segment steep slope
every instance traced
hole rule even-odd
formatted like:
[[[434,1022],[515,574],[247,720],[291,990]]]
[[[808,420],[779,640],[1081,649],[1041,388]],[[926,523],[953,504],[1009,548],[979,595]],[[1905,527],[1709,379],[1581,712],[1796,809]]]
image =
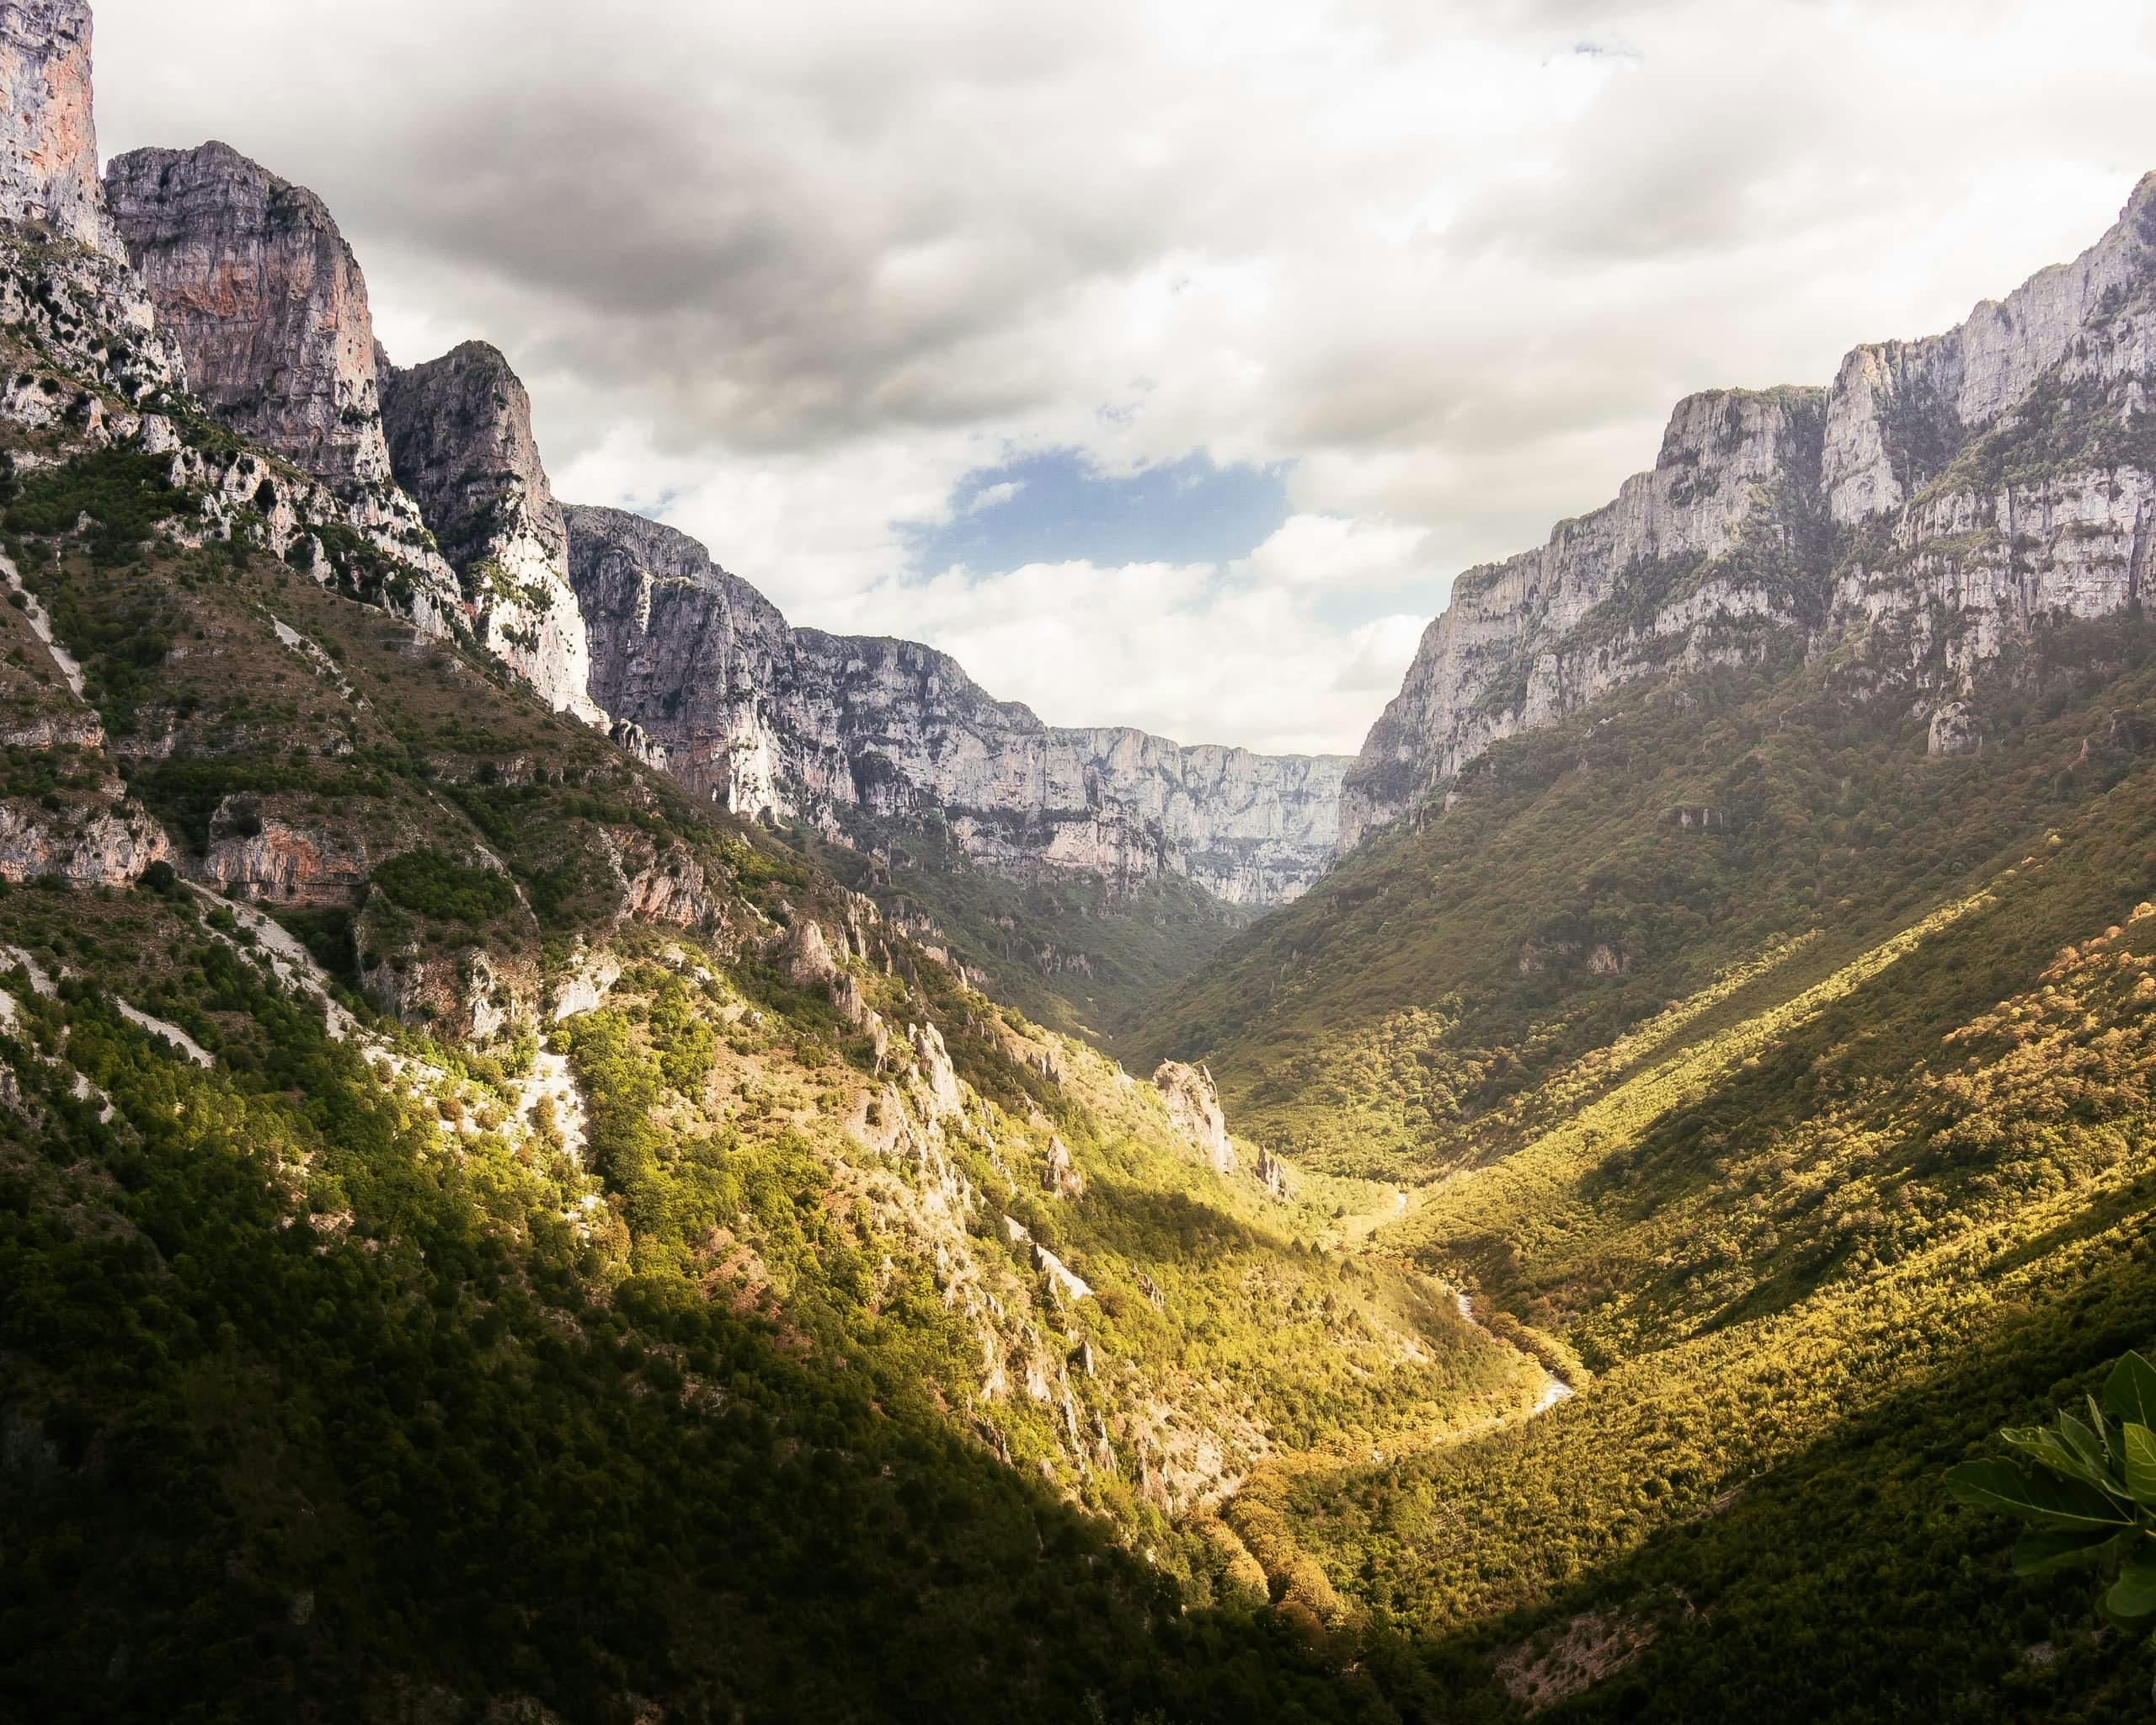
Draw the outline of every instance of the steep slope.
[[[548,482],[531,430],[530,400],[523,385],[499,350],[476,340],[412,369],[380,367],[383,426],[394,476],[416,503],[464,588],[476,595],[483,642],[552,707],[603,727],[606,721],[590,696],[590,654],[585,627],[568,578],[568,528]]]
[[[1348,777],[1342,820],[1342,846],[1414,809],[1498,739],[1548,724],[1622,683],[1674,668],[1744,664],[1787,650],[1844,659],[1853,686],[1894,692],[1935,720],[1935,747],[1973,747],[1984,718],[1966,705],[1972,679],[2056,617],[2099,617],[2137,603],[2148,558],[2148,499],[2156,489],[2156,422],[2145,399],[2151,331],[2156,331],[2156,175],[2137,186],[2116,226],[2077,261],[2047,270],[1943,337],[1861,347],[1846,358],[1832,389],[1710,393],[1678,404],[1653,471],[1629,480],[1615,503],[1556,528],[1544,548],[1464,574]]]
[[[196,499],[93,451],[24,484],[5,517],[28,582],[83,676],[123,782],[178,874],[127,884],[157,852],[104,851],[102,898],[18,854],[0,921],[8,948],[4,1183],[9,1583],[0,1609],[9,1706],[51,1714],[90,1692],[106,1717],[168,1717],[173,1698],[217,1696],[241,1717],[348,1695],[360,1717],[531,1698],[573,1717],[711,1698],[760,1717],[886,1716],[886,1684],[946,1709],[1078,1708],[1082,1690],[1219,1717],[1323,1682],[1323,1663],[1262,1654],[1242,1605],[1210,1630],[1262,1663],[1232,1681],[1210,1652],[1145,1627],[1219,1598],[1232,1551],[1185,1522],[1281,1446],[1353,1450],[1523,1405],[1532,1376],[1412,1275],[1310,1252],[1345,1187],[1284,1205],[1247,1169],[1214,1174],[1155,1097],[1101,1058],[1008,1019],[846,894],[728,821],[702,818],[660,779],[466,657],[265,556],[116,537],[129,482],[152,519],[182,520]],[[85,719],[69,741],[21,745],[17,793],[39,832],[73,832]]]
[[[1971,1719],[2100,1718],[2137,1705],[2147,1674],[2120,1644],[2093,1635],[2077,1579],[2016,1588],[1993,1530],[1953,1509],[1938,1475],[1999,1425],[2023,1423],[2153,1335],[2148,1014],[2156,872],[2156,637],[2142,614],[2151,260],[2148,183],[2096,248],[1940,339],[1860,353],[1831,392],[1699,398],[1680,408],[1657,471],[1526,558],[1469,577],[1351,780],[1363,841],[1315,890],[1243,934],[1145,1016],[1127,1047],[1209,1065],[1240,1128],[1306,1165],[1404,1183],[1405,1204],[1369,1240],[1470,1292],[1492,1327],[1534,1349],[1577,1393],[1533,1423],[1366,1467],[1262,1466],[1224,1514],[1273,1530],[1277,1564],[1316,1562],[1343,1598],[1434,1638],[1455,1717],[1883,1718],[1951,1709]]]
[[[1467,1166],[1423,1188],[1378,1238],[1477,1292],[1571,1375],[1579,1392],[1545,1421],[1372,1470],[1263,1470],[1243,1495],[1291,1525],[1345,1595],[1447,1637],[1455,1661],[1454,1717],[1499,1719],[1556,1707],[1566,1718],[1775,1717],[1864,1719],[1922,1713],[1949,1693],[1960,1717],[2004,1719],[2124,1717],[2142,1704],[2148,1671],[2131,1642],[2092,1632],[2085,1579],[2014,1580],[1993,1530],[1951,1506],[1939,1475],[1995,1431],[2095,1384],[2119,1354],[2155,1336],[2156,1182],[2149,1172],[2151,1025],[2156,772],[2113,740],[2156,708],[2156,678],[2138,668],[2029,742],[2076,793],[2029,810],[2053,823],[1971,873],[1875,905],[1870,943],[1830,930],[1767,943],[1631,1032],[1571,1060],[1534,1061],[1513,1094],[1459,1133]],[[1981,782],[1961,772],[1954,793],[1981,800]]]
[[[1342,759],[1274,759],[1238,750],[1182,747],[1135,731],[1052,729],[1022,706],[991,700],[947,656],[911,642],[840,638],[789,626],[776,607],[686,535],[620,510],[570,509],[573,576],[592,640],[594,697],[662,746],[670,771],[697,793],[740,814],[794,821],[824,862],[1046,1023],[1065,1031],[1112,1034],[1146,995],[1187,972],[1257,907],[1294,896],[1320,876],[1333,850]]]
[[[104,187],[130,258],[148,286],[160,325],[184,350],[191,390],[219,425],[318,479],[339,502],[347,527],[403,567],[414,617],[433,633],[472,637],[536,688],[552,707],[603,725],[585,691],[590,656],[565,577],[565,534],[532,441],[524,389],[494,350],[473,344],[409,374],[386,373],[360,266],[323,201],[219,142],[189,150],[138,149],[108,164]],[[403,407],[392,425],[384,419],[385,384]],[[449,535],[454,565],[441,556],[436,529]]]
[[[873,817],[931,815],[966,856],[1017,879],[1082,874],[1122,885],[1175,874],[1231,905],[1264,905],[1291,900],[1321,873],[1335,844],[1342,759],[1260,756],[1240,749],[1180,745],[1129,729],[1064,729],[1044,726],[1023,706],[992,700],[947,656],[910,642],[835,637],[788,626],[777,611],[686,536],[615,510],[572,509],[572,572],[594,638],[594,695],[611,712],[639,723],[667,747],[673,770],[694,788],[738,812],[842,822],[856,811]]]
[[[4,111],[0,113],[0,207],[10,222],[28,223],[116,259],[122,253],[99,189],[91,82],[92,19],[88,0],[19,0],[0,13],[0,88],[5,91]]]

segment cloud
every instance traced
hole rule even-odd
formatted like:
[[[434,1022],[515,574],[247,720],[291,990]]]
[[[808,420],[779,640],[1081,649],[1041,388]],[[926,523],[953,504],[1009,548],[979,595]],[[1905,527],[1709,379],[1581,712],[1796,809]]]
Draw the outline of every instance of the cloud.
[[[989,594],[1039,595],[1037,564],[1131,609],[1129,676],[1094,661],[1097,693],[1155,727],[1232,740],[1294,733],[1351,747],[1380,704],[1334,686],[1378,612],[1428,615],[1457,569],[1532,545],[1651,461],[1674,398],[1704,386],[1827,380],[1853,343],[1935,329],[2097,237],[2150,160],[2145,94],[2156,68],[2156,12],[2135,0],[1102,0],[1080,8],[983,0],[807,0],[785,8],[537,0],[97,0],[101,140],[108,150],[221,136],[325,196],[360,252],[392,351],[415,359],[483,334],[507,350],[532,389],[538,430],[564,495],[659,509],[805,622],[846,628],[905,594],[909,633],[1015,655],[969,665],[990,687],[1050,707],[1080,697],[1011,617],[984,633]],[[1013,462],[1059,450],[1125,476],[1189,462],[1282,476],[1288,520],[1257,552],[1201,560],[1163,516],[1158,545],[1026,544],[992,567],[971,540],[942,558],[912,526],[1005,518],[1028,497],[982,502],[963,488],[1016,482]],[[1194,711],[1144,655],[1197,615],[1282,654],[1274,670],[1244,665],[1268,696]],[[1204,567],[1218,601],[1113,569]]]
[[[1263,584],[1289,588],[1318,588],[1338,595],[1393,590],[1433,574],[1425,556],[1431,536],[1428,529],[1342,515],[1299,514],[1292,516],[1251,554],[1243,565],[1250,577]]]
[[[1078,561],[1029,564],[989,579],[956,566],[926,579],[879,583],[854,606],[851,627],[862,633],[922,637],[922,620],[933,617],[935,644],[958,659],[992,695],[1023,700],[1046,722],[1067,727],[1131,725],[1189,742],[1230,742],[1271,753],[1324,753],[1353,745],[1400,682],[1421,633],[1418,617],[1385,617],[1339,633],[1318,627],[1296,595],[1234,577],[1214,564],[1132,563],[1107,566]]]
[[[1013,479],[987,484],[974,491],[959,506],[963,513],[972,515],[994,509],[1017,498],[1025,488],[1024,481]]]

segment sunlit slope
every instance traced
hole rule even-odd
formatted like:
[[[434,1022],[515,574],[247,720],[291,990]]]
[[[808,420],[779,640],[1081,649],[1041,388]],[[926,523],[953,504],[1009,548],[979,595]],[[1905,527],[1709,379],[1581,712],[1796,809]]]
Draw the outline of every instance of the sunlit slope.
[[[1483,1135],[1373,1242],[1476,1291],[1579,1385],[1579,1395],[1534,1421],[1364,1469],[1262,1468],[1238,1503],[1269,1506],[1343,1601],[1429,1631],[1444,1644],[1461,1717],[1502,1718],[1548,1706],[1560,1717],[2052,1719],[2110,1717],[2147,1686],[2131,1648],[2092,1632],[2087,1585],[2072,1574],[2031,1587],[2008,1573],[2009,1532],[1954,1507],[1938,1476],[1991,1433],[2093,1385],[2117,1354],[2156,1337],[2156,1123],[2148,1092],[2156,1056],[2156,777],[2136,766],[2075,788],[2079,749],[2047,788],[2056,822],[1865,943],[1808,932],[1767,943],[1604,1049],[1563,1064],[1492,1114]],[[2132,676],[2106,692],[2103,730],[2140,695]]]
[[[579,1718],[1064,1717],[1355,1716],[1383,1703],[1354,1652],[1282,1638],[1209,1513],[1262,1460],[1412,1447],[1519,1412],[1535,1392],[1532,1365],[1466,1323],[1421,1271],[1331,1249],[1391,1192],[1320,1175],[1268,1188],[1249,1153],[1216,1167],[1143,1078],[1030,1023],[773,836],[711,813],[597,735],[547,709],[470,645],[442,641],[237,539],[189,545],[190,498],[152,463],[104,451],[25,468],[6,490],[1,544],[22,576],[0,688],[14,725],[0,798],[12,857],[125,814],[88,885],[52,870],[0,895],[0,1501],[10,1531],[0,1594],[0,1713],[167,1719],[211,1696],[222,1717],[453,1717],[498,1705]]]
[[[2148,630],[2126,620],[2058,629],[1986,700],[2001,722],[1981,756],[1929,758],[1921,724],[1836,689],[1821,666],[1692,676],[1629,690],[1566,724],[1499,745],[1417,822],[1364,846],[1307,897],[1230,940],[1218,959],[1151,1007],[1129,1041],[1134,1053],[1207,1060],[1240,1130],[1316,1166],[1412,1181],[1514,1151],[1625,1069],[1615,1046],[1682,1001],[1696,1019],[1736,1010],[1707,993],[1742,986],[1749,968],[1774,967],[1774,990],[1819,980],[1914,921],[1965,896],[2148,761]]]

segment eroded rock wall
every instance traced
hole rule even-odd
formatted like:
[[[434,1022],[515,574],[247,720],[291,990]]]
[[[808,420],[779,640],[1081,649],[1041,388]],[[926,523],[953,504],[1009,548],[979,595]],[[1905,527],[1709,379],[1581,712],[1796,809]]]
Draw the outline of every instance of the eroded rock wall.
[[[974,860],[1021,878],[1062,873],[1131,882],[1175,873],[1231,903],[1265,906],[1294,898],[1321,874],[1334,848],[1344,757],[1269,757],[1236,749],[1182,745],[1132,729],[1049,728],[1023,706],[993,700],[948,656],[915,643],[796,630],[756,590],[718,567],[702,547],[679,532],[616,510],[571,508],[571,572],[593,644],[595,698],[611,713],[635,722],[664,745],[670,770],[701,793],[738,812],[841,822],[850,813],[905,820],[932,818]]]
[[[1855,349],[1830,388],[1710,393],[1679,403],[1654,470],[1628,481],[1614,503],[1556,529],[1543,548],[1464,573],[1348,777],[1341,824],[1343,848],[1424,800],[1501,738],[1556,721],[1620,683],[1660,671],[1753,661],[1773,652],[1834,653],[1857,689],[1903,694],[1921,714],[1965,702],[1976,676],[2052,622],[2111,614],[2139,601],[2147,580],[2156,451],[2156,174],[2137,186],[2117,224],[2079,259],[2048,269],[1944,335]],[[1951,728],[1958,737],[1977,721],[1965,710]]]
[[[416,502],[441,552],[459,577],[480,638],[555,708],[601,724],[605,718],[589,695],[590,652],[584,624],[568,579],[567,526],[550,485],[532,430],[529,394],[504,355],[489,344],[474,341],[410,369],[380,368],[383,424],[395,478]]]

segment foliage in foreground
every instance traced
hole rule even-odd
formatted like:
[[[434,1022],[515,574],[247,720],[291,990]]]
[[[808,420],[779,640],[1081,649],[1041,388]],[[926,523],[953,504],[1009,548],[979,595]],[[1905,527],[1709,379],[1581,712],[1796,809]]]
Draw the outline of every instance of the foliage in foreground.
[[[2096,1567],[2110,1580],[2100,1601],[2104,1614],[2122,1627],[2140,1627],[2156,1610],[2156,1368],[2137,1353],[2121,1359],[2098,1396],[2085,1398],[2086,1419],[2062,1408],[2053,1427],[2009,1428],[1999,1434],[2016,1455],[1964,1462],[1945,1476],[1956,1499],[1973,1508],[2015,1516],[2029,1526],[2013,1548],[2015,1573],[2026,1577],[2065,1568]]]

